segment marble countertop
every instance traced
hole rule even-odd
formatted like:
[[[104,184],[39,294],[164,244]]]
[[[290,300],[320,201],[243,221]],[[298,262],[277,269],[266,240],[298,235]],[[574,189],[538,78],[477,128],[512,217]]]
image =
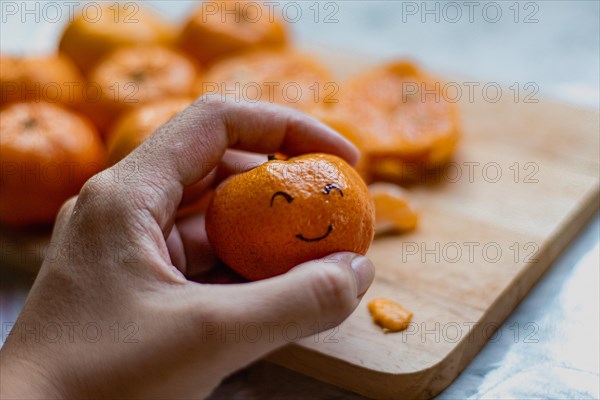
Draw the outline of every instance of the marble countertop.
[[[539,96],[598,110],[600,99],[600,2],[594,1],[480,2],[447,2],[375,1],[360,0],[331,2],[275,1],[279,10],[288,9],[296,42],[302,47],[317,45],[358,53],[375,61],[404,56],[417,60],[429,69],[449,74],[506,85],[533,83],[539,88]],[[465,370],[438,398],[444,399],[487,398],[600,398],[599,303],[599,254],[600,218],[597,214],[586,228],[561,256]],[[318,399],[351,399],[360,397],[264,362],[259,362],[227,379],[213,395],[213,399],[259,399],[263,398]],[[6,15],[6,3],[22,3],[2,1],[1,52],[22,53],[51,51],[61,32],[64,21],[39,21]],[[1,321],[14,321],[31,282],[25,277],[2,281],[0,295]],[[197,4],[191,1],[148,1],[150,5],[174,20],[181,18]],[[302,10],[299,19],[293,11],[298,9]],[[282,383],[273,387],[273,380]]]

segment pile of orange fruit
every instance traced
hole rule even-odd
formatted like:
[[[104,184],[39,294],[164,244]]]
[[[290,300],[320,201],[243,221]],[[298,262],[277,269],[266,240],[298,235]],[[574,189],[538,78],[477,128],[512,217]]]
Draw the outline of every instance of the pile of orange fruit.
[[[85,181],[95,173],[119,161],[142,142],[156,129],[200,95],[220,92],[241,101],[268,101],[293,107],[321,119],[357,145],[362,154],[357,170],[367,184],[374,184],[370,194],[375,204],[378,227],[406,232],[415,228],[418,218],[408,200],[408,192],[397,186],[407,181],[402,169],[409,163],[416,163],[425,168],[450,160],[459,136],[457,109],[441,96],[425,96],[438,81],[409,62],[399,61],[376,67],[337,85],[331,72],[313,56],[296,50],[290,42],[288,25],[265,10],[258,19],[251,12],[262,5],[253,1],[253,7],[244,7],[244,1],[211,1],[211,10],[201,6],[177,27],[141,4],[132,21],[128,3],[105,3],[98,18],[91,21],[84,15],[77,15],[65,28],[55,54],[38,57],[15,57],[3,54],[0,59],[1,111],[0,157],[2,161],[0,209],[0,224],[21,228],[52,223],[62,202],[77,193]]]

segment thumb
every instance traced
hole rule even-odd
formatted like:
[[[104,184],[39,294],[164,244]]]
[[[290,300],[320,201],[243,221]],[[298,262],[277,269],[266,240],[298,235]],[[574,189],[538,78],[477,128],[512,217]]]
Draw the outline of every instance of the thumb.
[[[346,319],[357,306],[374,278],[374,267],[368,258],[354,253],[342,252],[302,264],[282,275],[261,281],[241,284],[219,285],[196,284],[184,287],[187,292],[176,297],[186,305],[175,302],[178,315],[183,318],[177,324],[177,335],[185,339],[174,342],[187,344],[201,342],[199,358],[212,358],[212,369],[225,375],[262,357],[283,345],[334,327]]]
[[[333,254],[321,259],[311,261],[300,265],[280,276],[261,281],[239,285],[226,286],[222,289],[230,291],[228,305],[234,306],[229,315],[242,324],[254,324],[261,327],[268,345],[266,350],[270,351],[288,342],[335,327],[347,318],[358,305],[362,297],[374,279],[374,266],[368,258],[354,253],[345,252]]]

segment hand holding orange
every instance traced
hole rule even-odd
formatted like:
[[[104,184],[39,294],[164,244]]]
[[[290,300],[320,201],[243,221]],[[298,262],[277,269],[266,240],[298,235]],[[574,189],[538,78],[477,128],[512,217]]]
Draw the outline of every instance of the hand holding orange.
[[[355,170],[343,160],[335,156],[316,153],[291,158],[287,161],[273,160],[223,182],[216,190],[206,214],[206,229],[209,240],[219,258],[241,275],[251,280],[258,280],[281,274],[298,264],[336,252],[347,251],[363,254],[368,250],[374,235],[374,211],[367,187]]]

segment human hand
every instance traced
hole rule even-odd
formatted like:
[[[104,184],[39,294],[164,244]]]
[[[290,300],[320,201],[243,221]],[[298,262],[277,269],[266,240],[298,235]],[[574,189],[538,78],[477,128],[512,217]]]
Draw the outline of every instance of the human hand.
[[[310,152],[328,152],[355,163],[358,154],[351,144],[324,125],[300,113],[281,107],[264,104],[236,104],[201,98],[162,127],[127,158],[88,181],[78,196],[64,205],[56,221],[51,243],[54,256],[47,256],[19,318],[0,353],[1,398],[167,397],[172,398],[205,397],[229,374],[290,341],[284,329],[292,324],[304,337],[339,324],[353,311],[373,279],[373,265],[364,257],[350,253],[339,253],[300,265],[284,275],[258,282],[231,284],[196,283],[185,278],[195,273],[209,271],[215,261],[208,255],[202,215],[175,221],[175,215],[186,187],[199,194],[219,181],[237,155],[225,151],[229,148],[260,153],[282,152],[292,155]],[[135,165],[135,179],[123,179],[118,172],[127,166]],[[252,339],[244,334],[246,326],[252,328]]]

